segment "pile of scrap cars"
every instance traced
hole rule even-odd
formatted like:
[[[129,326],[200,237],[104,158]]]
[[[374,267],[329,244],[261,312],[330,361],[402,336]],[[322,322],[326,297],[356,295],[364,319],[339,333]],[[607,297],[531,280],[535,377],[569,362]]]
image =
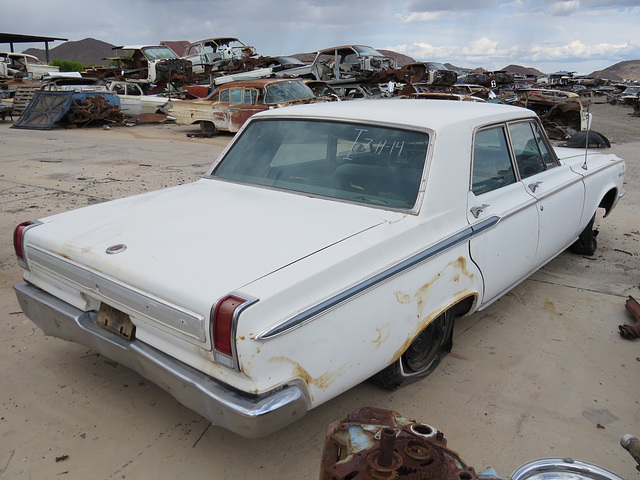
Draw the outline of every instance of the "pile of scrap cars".
[[[259,55],[255,47],[246,45],[235,37],[219,37],[192,42],[165,42],[161,45],[113,47],[122,54],[104,59],[110,61],[110,67],[90,67],[80,74],[70,76],[27,55],[0,53],[0,86],[6,100],[0,106],[0,116],[20,115],[15,127],[47,129],[58,123],[77,126],[165,121],[173,121],[182,125],[199,125],[202,135],[212,135],[221,131],[237,132],[248,118],[259,111],[300,103],[390,97],[482,101],[518,105],[534,110],[541,118],[549,136],[556,140],[566,140],[589,127],[588,105],[596,98],[633,107],[635,114],[640,114],[640,86],[608,83],[599,79],[576,77],[571,73],[555,74],[541,78],[521,76],[505,71],[464,71],[433,62],[416,62],[398,65],[395,59],[368,46],[350,45],[327,48],[311,54],[272,57]],[[592,135],[592,146],[607,146],[607,139]]]

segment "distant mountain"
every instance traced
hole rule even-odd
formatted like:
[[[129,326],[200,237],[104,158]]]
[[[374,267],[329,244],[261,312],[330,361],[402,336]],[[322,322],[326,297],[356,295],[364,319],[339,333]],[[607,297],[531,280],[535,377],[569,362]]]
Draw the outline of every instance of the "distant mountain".
[[[502,69],[503,70],[514,74],[527,76],[531,75],[536,76],[541,76],[545,74],[534,68],[530,67],[524,67],[517,65],[510,64]]]
[[[109,61],[103,58],[116,56],[111,44],[91,38],[87,38],[79,41],[68,41],[49,50],[49,56],[50,60],[58,59],[63,60],[77,61],[86,66],[93,65],[109,66]],[[46,61],[46,50],[31,48],[22,52],[38,57],[42,62]]]
[[[624,61],[616,64],[606,69],[594,72],[590,75],[591,77],[606,79],[614,81],[621,81],[625,80],[640,81],[640,60],[631,60],[629,61]]]

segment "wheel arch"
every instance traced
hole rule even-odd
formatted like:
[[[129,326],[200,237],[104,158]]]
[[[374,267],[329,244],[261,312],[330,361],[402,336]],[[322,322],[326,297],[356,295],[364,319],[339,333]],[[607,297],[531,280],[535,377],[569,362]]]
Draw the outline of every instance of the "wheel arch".
[[[605,210],[604,217],[607,217],[616,205],[619,198],[619,193],[617,188],[612,188],[604,195],[599,204],[597,208],[602,208]]]

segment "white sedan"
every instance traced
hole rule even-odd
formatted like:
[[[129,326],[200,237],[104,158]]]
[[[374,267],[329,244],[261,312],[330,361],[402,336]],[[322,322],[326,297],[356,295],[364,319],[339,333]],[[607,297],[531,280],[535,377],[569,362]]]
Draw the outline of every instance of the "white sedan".
[[[14,286],[23,310],[46,334],[81,343],[141,373],[213,423],[248,437],[261,437],[294,421],[310,410],[369,378],[390,389],[428,375],[451,347],[454,318],[483,309],[568,247],[582,254],[594,253],[593,217],[599,207],[609,214],[621,195],[626,163],[612,154],[551,147],[537,116],[524,108],[472,102],[390,99],[303,105],[267,111],[251,117],[201,181],[95,205],[18,225],[13,236],[17,255],[24,270],[24,282]]]

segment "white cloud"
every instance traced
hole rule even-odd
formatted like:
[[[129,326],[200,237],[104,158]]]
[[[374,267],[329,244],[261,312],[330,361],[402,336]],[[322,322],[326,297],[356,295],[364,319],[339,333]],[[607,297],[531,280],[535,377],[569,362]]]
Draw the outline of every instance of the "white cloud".
[[[580,0],[566,0],[568,1],[553,2],[546,10],[547,13],[553,16],[567,16],[572,14],[580,10]]]
[[[609,44],[603,43],[595,45],[587,45],[579,41],[574,41],[568,44],[560,46],[535,46],[531,47],[528,57],[533,61],[546,60],[557,60],[567,58],[583,58],[581,59],[604,57],[614,58],[619,56],[619,54],[629,48],[629,44]]]

